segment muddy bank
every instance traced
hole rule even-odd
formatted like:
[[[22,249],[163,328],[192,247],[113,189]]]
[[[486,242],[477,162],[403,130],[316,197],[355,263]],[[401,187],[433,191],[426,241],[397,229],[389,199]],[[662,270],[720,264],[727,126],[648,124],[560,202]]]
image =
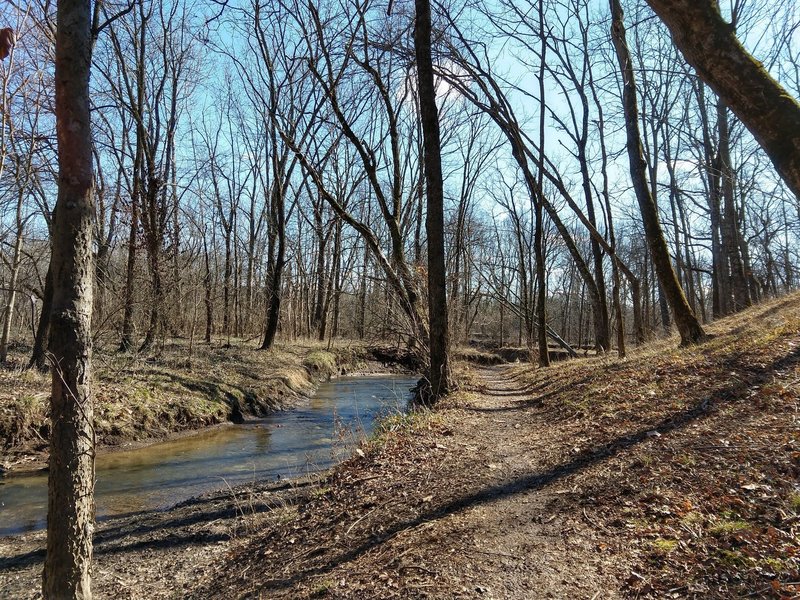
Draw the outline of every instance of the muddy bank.
[[[95,353],[95,425],[98,447],[104,453],[120,449],[129,449],[190,434],[199,430],[239,423],[290,408],[313,393],[319,383],[340,375],[364,373],[408,372],[403,364],[389,360],[381,353],[376,357],[374,350],[363,346],[334,346],[330,349],[314,345],[284,346],[265,352],[249,347],[197,347],[190,358],[186,347],[178,344],[164,348],[158,357],[135,357],[128,355]],[[17,368],[0,369],[0,476],[38,470],[45,466],[49,431],[48,408],[49,375]]]

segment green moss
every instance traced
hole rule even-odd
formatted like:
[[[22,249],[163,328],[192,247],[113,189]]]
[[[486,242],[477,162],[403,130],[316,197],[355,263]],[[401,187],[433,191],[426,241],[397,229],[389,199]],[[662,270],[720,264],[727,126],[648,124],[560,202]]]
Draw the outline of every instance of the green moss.
[[[791,510],[796,513],[800,513],[800,493],[794,493],[789,496],[788,504],[790,509]]]
[[[726,536],[749,529],[750,525],[746,522],[741,520],[732,520],[723,518],[709,528],[709,532],[714,535],[720,537]]]
[[[751,566],[751,562],[749,558],[740,552],[735,550],[718,549],[719,562],[723,565],[732,568],[739,569]]]
[[[761,566],[770,570],[777,574],[782,573],[789,570],[789,566],[782,560],[774,557],[770,557],[768,558],[764,558],[759,561]]]
[[[651,544],[654,550],[661,554],[668,554],[677,548],[678,544],[678,540],[668,539],[659,538],[652,541]]]

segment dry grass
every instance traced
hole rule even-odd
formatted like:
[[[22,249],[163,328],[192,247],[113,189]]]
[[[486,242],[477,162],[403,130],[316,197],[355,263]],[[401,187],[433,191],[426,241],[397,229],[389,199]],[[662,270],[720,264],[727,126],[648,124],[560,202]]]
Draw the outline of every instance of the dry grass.
[[[714,337],[701,346],[680,349],[676,337],[634,351],[622,362],[613,355],[560,363],[546,370],[525,365],[477,370],[462,362],[455,372],[462,388],[434,411],[394,417],[383,424],[360,456],[341,465],[322,483],[321,493],[299,501],[297,517],[246,540],[214,567],[193,597],[380,598],[532,597],[591,597],[792,598],[800,592],[800,495],[800,293],[755,308],[708,328]]]

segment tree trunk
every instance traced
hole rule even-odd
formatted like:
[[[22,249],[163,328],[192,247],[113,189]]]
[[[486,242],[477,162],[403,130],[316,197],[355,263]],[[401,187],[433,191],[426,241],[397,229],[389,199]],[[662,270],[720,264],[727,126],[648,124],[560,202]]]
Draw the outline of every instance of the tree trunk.
[[[800,197],[800,104],[775,80],[771,77],[765,68],[744,49],[737,38],[731,25],[723,20],[716,0],[647,0],[648,3],[669,28],[673,41],[700,76],[718,95],[727,107],[731,109],[750,131],[771,159],[778,172],[795,195]]]
[[[698,83],[696,90],[699,114],[701,122],[704,154],[704,168],[707,178],[709,211],[711,235],[712,273],[712,314],[715,319],[729,314],[731,293],[730,284],[730,276],[727,259],[722,245],[721,236],[722,225],[720,172],[718,154],[714,149],[711,128],[705,96],[705,87],[702,83]]]
[[[543,206],[541,200],[537,198],[535,202],[535,224],[534,247],[536,274],[538,282],[536,304],[537,341],[538,353],[538,366],[543,367],[550,367],[549,348],[547,337],[547,310],[546,306],[547,288],[547,280],[545,267]],[[538,13],[539,27],[541,34],[541,59],[538,77],[540,99],[539,142],[540,161],[544,164],[545,130],[545,99],[546,89],[544,75],[547,46],[547,40],[544,34],[544,3],[540,3]],[[543,184],[543,171],[540,167],[538,177],[538,187],[541,191]]]
[[[649,188],[638,126],[638,110],[634,74],[625,36],[622,9],[619,0],[610,0],[612,17],[612,36],[623,80],[623,106],[625,115],[628,151],[632,181],[642,217],[645,230],[645,235],[656,273],[670,306],[683,345],[698,343],[706,338],[705,333],[688,304],[671,263],[668,248],[659,217],[658,210]]]
[[[724,210],[724,219],[722,231],[723,244],[730,269],[731,290],[733,298],[733,310],[738,311],[744,309],[752,304],[750,297],[746,276],[739,245],[739,230],[735,204],[735,195],[734,176],[730,153],[729,128],[727,110],[722,101],[718,99],[717,106],[717,124],[719,139],[719,160],[721,180],[721,187]]]
[[[228,228],[224,228],[224,244],[225,250],[223,272],[223,326],[222,331],[223,335],[227,336],[228,343],[230,342],[231,324],[231,320],[230,316],[231,310],[231,293],[230,289],[231,285],[232,269],[232,250],[231,245],[232,239],[232,231],[231,233],[232,224],[231,219],[227,222],[230,224]]]
[[[444,225],[444,202],[439,123],[436,103],[431,45],[431,10],[429,0],[415,0],[416,16],[414,30],[414,40],[419,88],[420,117],[424,143],[424,163],[427,188],[427,202],[426,231],[428,239],[428,298],[430,354],[429,379],[431,390],[430,400],[434,402],[451,391],[453,384],[450,371],[446,281],[446,263]]]
[[[51,265],[49,265],[45,280],[45,286],[43,295],[41,312],[34,339],[33,347],[30,360],[28,364],[28,368],[36,368],[40,371],[47,371],[47,365],[46,355],[47,347],[47,342],[49,334],[53,295],[53,278]]]
[[[361,276],[361,281],[359,289],[358,308],[357,331],[359,339],[363,340],[365,336],[366,324],[366,311],[367,295],[368,281],[369,259],[369,250],[365,243],[363,251],[363,258]]]
[[[138,168],[134,166],[134,190],[131,196],[131,219],[128,243],[128,248],[123,318],[122,333],[120,347],[120,351],[127,352],[134,350],[136,342],[135,335],[134,313],[135,309],[134,294],[136,259],[136,250],[139,224],[138,179],[139,181]],[[137,150],[137,160],[140,160]]]
[[[285,263],[285,236],[284,229],[280,225],[275,233],[274,246],[270,253],[274,256],[269,262],[269,267],[267,289],[267,312],[264,337],[261,346],[261,350],[269,350],[273,346],[279,325],[281,300],[281,286],[282,274]],[[280,222],[283,222],[283,198],[277,201],[280,202]]]
[[[64,598],[91,599],[90,574],[94,520],[94,451],[93,406],[91,390],[91,329],[93,274],[93,257],[92,144],[88,90],[91,59],[91,4],[86,0],[59,0],[57,9],[56,56],[55,60],[56,114],[59,171],[58,196],[54,219],[52,251],[53,295],[49,349],[53,359],[52,378],[50,453],[49,461],[47,549],[43,573],[43,596],[47,599]]]
[[[5,316],[3,324],[2,333],[0,336],[0,363],[5,363],[7,359],[7,355],[17,293],[17,287],[23,247],[23,234],[24,230],[19,215],[19,208],[18,208],[17,231],[11,264],[10,275],[7,286],[7,300],[5,310]],[[19,206],[21,209],[21,202]]]

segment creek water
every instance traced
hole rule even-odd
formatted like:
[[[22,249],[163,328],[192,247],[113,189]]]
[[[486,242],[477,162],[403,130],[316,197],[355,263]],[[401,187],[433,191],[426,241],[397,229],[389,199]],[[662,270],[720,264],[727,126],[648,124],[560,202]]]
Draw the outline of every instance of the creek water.
[[[297,476],[328,467],[349,456],[360,439],[371,432],[376,417],[404,411],[417,378],[407,375],[389,376],[345,377],[321,385],[313,397],[294,409],[274,413],[266,418],[244,424],[219,428],[140,448],[110,452],[97,456],[95,495],[98,519],[141,511],[163,509],[208,491],[255,481]],[[45,473],[0,478],[0,536],[35,530],[45,527],[47,499],[47,477]]]

